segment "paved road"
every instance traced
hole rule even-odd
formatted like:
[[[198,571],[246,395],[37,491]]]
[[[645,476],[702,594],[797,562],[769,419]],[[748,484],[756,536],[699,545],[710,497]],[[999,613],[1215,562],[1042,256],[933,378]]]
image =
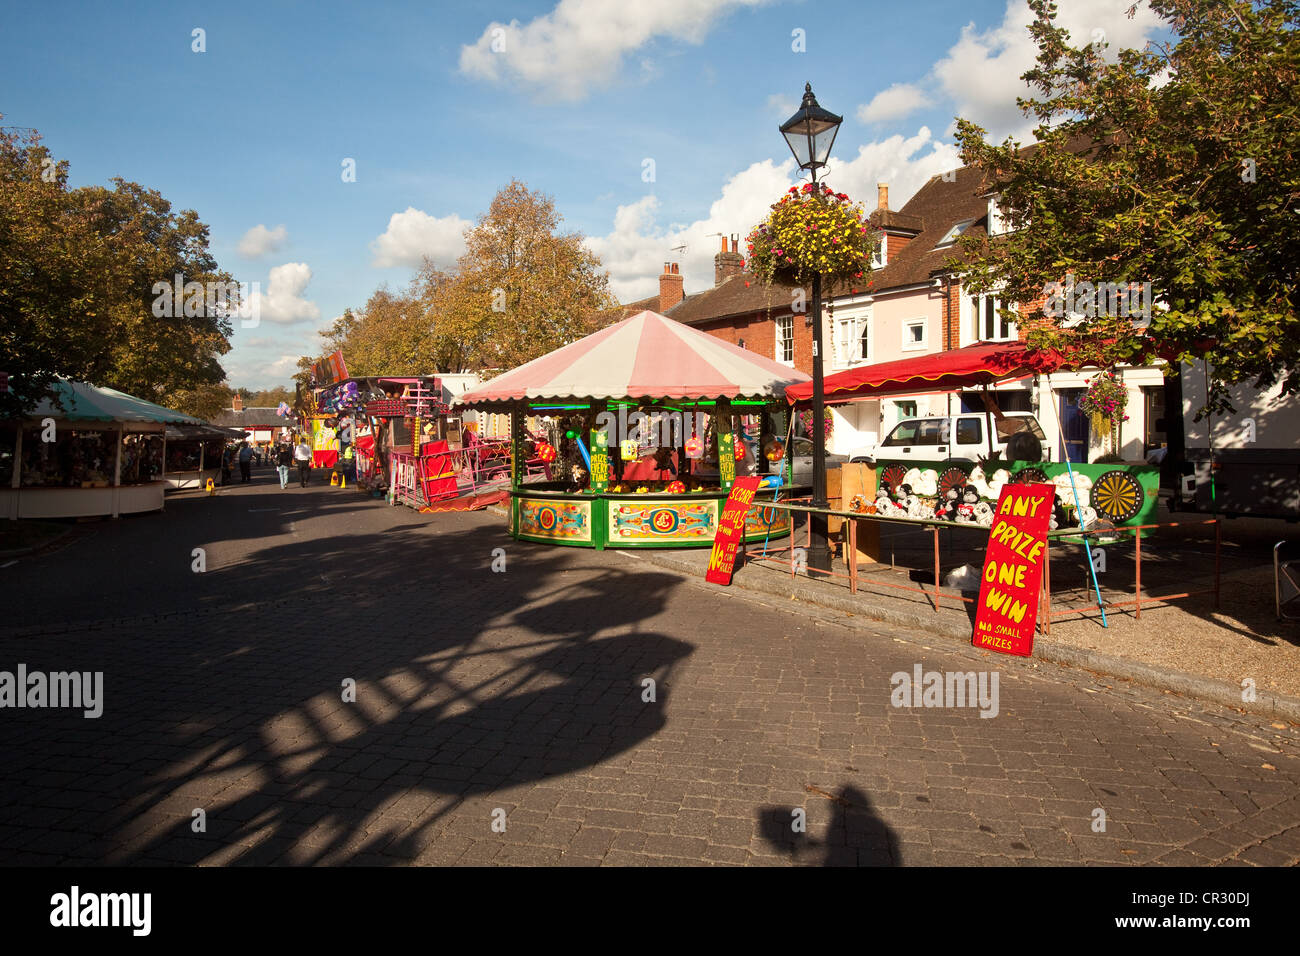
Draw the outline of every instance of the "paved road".
[[[721,591],[622,555],[511,543],[492,514],[423,516],[329,487],[283,490],[265,468],[251,485],[171,501],[165,514],[84,525],[63,548],[0,570],[6,618],[0,630],[0,669],[103,671],[104,716],[91,720],[66,710],[0,709],[0,863],[847,864],[1296,863],[1300,856],[1300,742],[1297,729],[1068,669],[998,658],[931,637]],[[921,670],[998,672],[997,716],[985,719],[972,707],[892,707],[891,674]],[[205,549],[206,572],[193,572],[193,548]],[[496,548],[504,548],[505,572],[491,569]],[[342,700],[346,680],[356,681],[356,702]]]

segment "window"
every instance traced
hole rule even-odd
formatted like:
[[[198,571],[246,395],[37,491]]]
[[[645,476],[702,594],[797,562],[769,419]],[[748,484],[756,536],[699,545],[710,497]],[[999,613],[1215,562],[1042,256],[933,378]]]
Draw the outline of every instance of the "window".
[[[987,218],[987,231],[990,236],[1002,235],[1008,231],[1007,223],[999,204],[1000,197],[997,195],[989,196]]]
[[[925,319],[907,320],[903,326],[902,351],[908,351],[924,350],[927,346],[927,323]]]
[[[969,219],[954,224],[936,245],[936,248],[940,248],[953,245],[960,236],[974,223],[975,219]]]
[[[989,295],[980,295],[970,299],[976,341],[1003,341],[1014,340],[1018,338],[1017,324],[1000,311],[1006,308],[1015,309],[1015,305],[1006,306],[1001,300]]]
[[[872,266],[873,270],[882,268],[886,265],[888,260],[887,253],[887,235],[882,231],[879,235],[879,242],[872,259]]]
[[[836,362],[841,367],[846,368],[869,359],[870,353],[869,319],[865,317],[836,318]]]
[[[916,442],[917,434],[921,421],[904,421],[897,425],[882,444],[883,446],[894,447],[914,444]]]
[[[982,442],[982,430],[980,418],[972,417],[962,417],[957,420],[957,444],[978,444]]]
[[[776,360],[793,366],[794,357],[793,336],[793,315],[778,317],[776,327]]]
[[[899,401],[892,403],[894,404],[898,422],[908,418],[915,418],[917,414],[917,403],[914,401]]]

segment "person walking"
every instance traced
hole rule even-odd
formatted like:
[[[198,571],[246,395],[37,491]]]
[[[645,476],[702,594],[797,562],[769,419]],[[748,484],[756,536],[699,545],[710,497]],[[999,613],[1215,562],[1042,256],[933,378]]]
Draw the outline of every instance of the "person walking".
[[[251,476],[250,472],[253,452],[251,446],[246,442],[241,444],[238,456],[242,483],[247,483],[251,481]]]
[[[298,466],[301,487],[307,487],[309,482],[312,460],[312,450],[303,435],[294,450],[294,458]]]
[[[287,442],[282,442],[278,449],[277,458],[277,466],[280,482],[280,486],[282,490],[287,487],[291,467],[294,459],[292,450]]]

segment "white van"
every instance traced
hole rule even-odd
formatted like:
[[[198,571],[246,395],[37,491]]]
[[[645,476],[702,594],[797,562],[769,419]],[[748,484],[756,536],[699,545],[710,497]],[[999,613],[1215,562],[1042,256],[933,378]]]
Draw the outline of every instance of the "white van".
[[[880,459],[907,461],[977,461],[982,457],[989,458],[996,449],[1003,461],[1051,461],[1051,447],[1035,417],[1029,412],[1006,412],[999,418],[981,412],[955,415],[905,419],[899,422],[885,438],[874,447],[849,455],[852,461]],[[991,422],[993,435],[988,432]]]

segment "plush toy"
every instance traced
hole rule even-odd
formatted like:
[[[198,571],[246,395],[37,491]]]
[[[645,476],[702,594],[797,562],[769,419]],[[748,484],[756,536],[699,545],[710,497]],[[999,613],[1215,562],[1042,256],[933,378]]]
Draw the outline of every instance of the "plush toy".
[[[1049,525],[1051,530],[1056,530],[1060,528],[1066,528],[1074,526],[1075,522],[1071,520],[1069,513],[1065,506],[1061,495],[1057,493],[1054,497],[1053,513]]]
[[[956,519],[956,514],[958,503],[958,494],[955,487],[949,489],[936,508],[935,515],[936,519],[952,521]]]
[[[851,497],[848,506],[848,510],[857,513],[861,513],[865,512],[867,503],[865,496],[861,494],[856,494]]]
[[[684,493],[686,490],[686,484],[680,480],[674,480],[667,485],[665,490],[669,493],[678,494]]]
[[[934,497],[938,492],[938,472],[933,469],[924,469],[919,474],[918,480],[914,485],[917,494],[922,497]]]
[[[875,510],[877,514],[884,516],[890,516],[893,512],[895,506],[890,497],[890,490],[887,483],[882,485],[878,492],[875,504]]]
[[[1081,527],[1085,530],[1092,530],[1098,521],[1098,512],[1092,506],[1083,506],[1079,511],[1080,521]]]
[[[982,467],[977,464],[972,470],[968,477],[968,483],[976,488],[978,495],[982,498],[987,498],[991,497],[989,493],[989,485],[987,477]]]
[[[988,494],[986,495],[990,500],[997,501],[1000,497],[1002,489],[1005,484],[1010,478],[1010,472],[1006,469],[997,469],[988,484]]]
[[[967,484],[963,490],[961,500],[956,509],[956,520],[965,523],[975,523],[975,505],[979,503],[980,499],[977,489],[972,484]]]
[[[985,527],[992,527],[994,516],[993,507],[986,501],[979,501],[974,507],[975,524]]]

